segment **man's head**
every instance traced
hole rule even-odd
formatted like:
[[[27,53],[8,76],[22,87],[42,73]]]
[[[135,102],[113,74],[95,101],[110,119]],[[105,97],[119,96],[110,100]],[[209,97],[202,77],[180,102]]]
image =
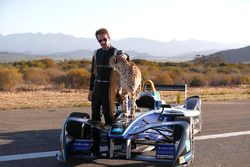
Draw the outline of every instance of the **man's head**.
[[[107,29],[103,28],[99,29],[98,29],[95,34],[96,38],[100,44],[103,49],[108,49],[110,46],[110,37]]]

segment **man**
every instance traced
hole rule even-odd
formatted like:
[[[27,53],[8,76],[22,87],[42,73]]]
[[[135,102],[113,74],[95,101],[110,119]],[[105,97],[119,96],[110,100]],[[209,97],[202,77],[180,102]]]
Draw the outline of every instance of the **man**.
[[[113,69],[109,65],[109,60],[113,55],[117,55],[117,59],[124,60],[128,58],[124,55],[121,55],[121,51],[119,51],[111,45],[110,40],[110,36],[107,29],[103,28],[97,30],[95,34],[97,40],[102,48],[96,50],[92,59],[92,63],[90,83],[88,99],[90,101],[92,101],[92,121],[101,121],[101,117],[100,108],[102,107],[105,123],[107,125],[111,125],[114,118],[113,117],[111,110],[109,94],[111,73]],[[100,149],[99,147],[100,139],[100,134],[97,129],[93,129],[92,133],[93,137],[93,144],[92,151],[94,154],[98,154]]]

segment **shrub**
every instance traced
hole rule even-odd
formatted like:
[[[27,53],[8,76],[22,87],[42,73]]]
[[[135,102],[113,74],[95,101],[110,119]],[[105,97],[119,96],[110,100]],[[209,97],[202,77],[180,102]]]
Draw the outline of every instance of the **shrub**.
[[[49,77],[45,70],[42,69],[37,67],[33,67],[29,68],[26,68],[24,71],[24,79],[25,83],[26,83],[30,85],[47,85],[50,81],[49,82]]]
[[[246,75],[244,75],[240,77],[240,80],[241,84],[245,84],[250,85],[250,76]]]
[[[89,68],[89,67],[91,64],[91,62],[87,60],[66,60],[59,62],[59,64],[61,68],[62,69],[66,71],[68,71],[72,69],[83,68],[87,68],[85,69]]]
[[[195,74],[197,75],[192,75],[189,81],[189,86],[192,87],[197,87],[206,86],[207,85],[207,81],[204,76],[200,74]]]
[[[145,80],[149,78],[149,72],[147,68],[148,67],[143,66],[139,66],[141,72],[142,78],[142,80]]]
[[[174,83],[175,84],[184,84],[188,83],[189,80],[188,77],[189,72],[186,72],[182,69],[176,70],[176,68],[174,71],[170,71],[168,72]]]
[[[64,88],[65,84],[64,86],[66,75],[66,73],[65,72],[60,70],[56,68],[48,68],[46,71],[47,74],[51,83],[52,83],[55,88]]]
[[[156,84],[165,84],[169,85],[174,84],[173,80],[170,75],[166,72],[161,72],[163,73],[159,73],[152,78],[153,82]]]
[[[220,74],[219,76],[218,74],[213,76],[210,79],[209,85],[212,86],[233,86],[243,84],[245,84],[242,82],[247,82],[247,80],[248,82],[247,77],[246,78],[241,76],[242,75],[232,74],[234,75],[227,74],[229,75],[224,75]],[[248,83],[244,83],[246,84]]]
[[[174,74],[170,74],[171,78],[173,78],[174,84],[187,84],[189,81],[189,75],[188,77],[187,73],[183,72],[184,73],[179,73],[178,75]]]
[[[203,73],[204,71],[203,67],[199,66],[193,66],[195,67],[191,67],[189,68],[190,72],[199,73]]]
[[[75,69],[71,70],[67,73],[65,85],[66,88],[75,88],[79,89],[83,88],[87,88],[89,84],[89,79],[90,75],[88,71],[84,69]]]
[[[217,72],[219,73],[228,74],[235,74],[236,73],[237,74],[241,71],[239,69],[233,66],[230,67],[229,65],[225,66],[224,66],[217,68]]]
[[[54,61],[54,60],[48,58],[44,58],[46,59],[37,60],[37,62],[41,62],[45,67],[46,68],[53,68],[57,67],[57,65]]]
[[[230,86],[239,85],[241,84],[241,79],[240,75],[231,75]]]
[[[27,68],[30,67],[37,67],[43,69],[52,68],[56,68],[57,66],[57,65],[54,61],[54,60],[47,58],[43,59],[37,60],[24,61],[14,62],[13,65],[14,66],[22,70]]]
[[[18,69],[17,69],[13,67],[1,67],[0,70],[0,90],[5,91],[14,89],[16,86],[22,82],[22,75],[23,74],[19,73]]]

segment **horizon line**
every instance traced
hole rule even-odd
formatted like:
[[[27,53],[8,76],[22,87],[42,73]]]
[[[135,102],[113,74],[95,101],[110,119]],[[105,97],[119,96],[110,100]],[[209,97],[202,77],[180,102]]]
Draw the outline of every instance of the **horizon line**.
[[[222,44],[230,44],[249,45],[249,43],[245,43],[231,42],[221,42],[209,40],[201,39],[191,38],[183,40],[174,39],[168,40],[170,41],[165,41],[156,39],[152,39],[143,37],[126,37],[118,39],[113,39],[111,36],[111,40],[114,41],[118,41],[126,39],[142,39],[154,41],[164,43],[178,42],[191,41],[193,40],[197,41],[208,42]],[[88,37],[76,36],[71,34],[67,34],[60,32],[54,33],[50,32],[46,33],[38,32],[17,32],[19,33],[4,34],[0,33],[0,36],[8,36],[12,35],[27,34],[34,34],[51,35],[61,35],[70,36],[76,38],[95,39],[95,37],[92,38]]]

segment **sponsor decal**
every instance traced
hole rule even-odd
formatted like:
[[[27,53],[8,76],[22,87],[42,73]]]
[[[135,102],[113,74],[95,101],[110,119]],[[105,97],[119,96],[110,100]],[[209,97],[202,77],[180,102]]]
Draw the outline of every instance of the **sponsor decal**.
[[[91,148],[93,143],[92,140],[82,140],[76,139],[73,144],[73,150],[82,151],[87,151],[91,149],[89,148]]]
[[[175,153],[175,145],[173,144],[160,144],[156,146],[156,158],[165,159],[174,159]]]

